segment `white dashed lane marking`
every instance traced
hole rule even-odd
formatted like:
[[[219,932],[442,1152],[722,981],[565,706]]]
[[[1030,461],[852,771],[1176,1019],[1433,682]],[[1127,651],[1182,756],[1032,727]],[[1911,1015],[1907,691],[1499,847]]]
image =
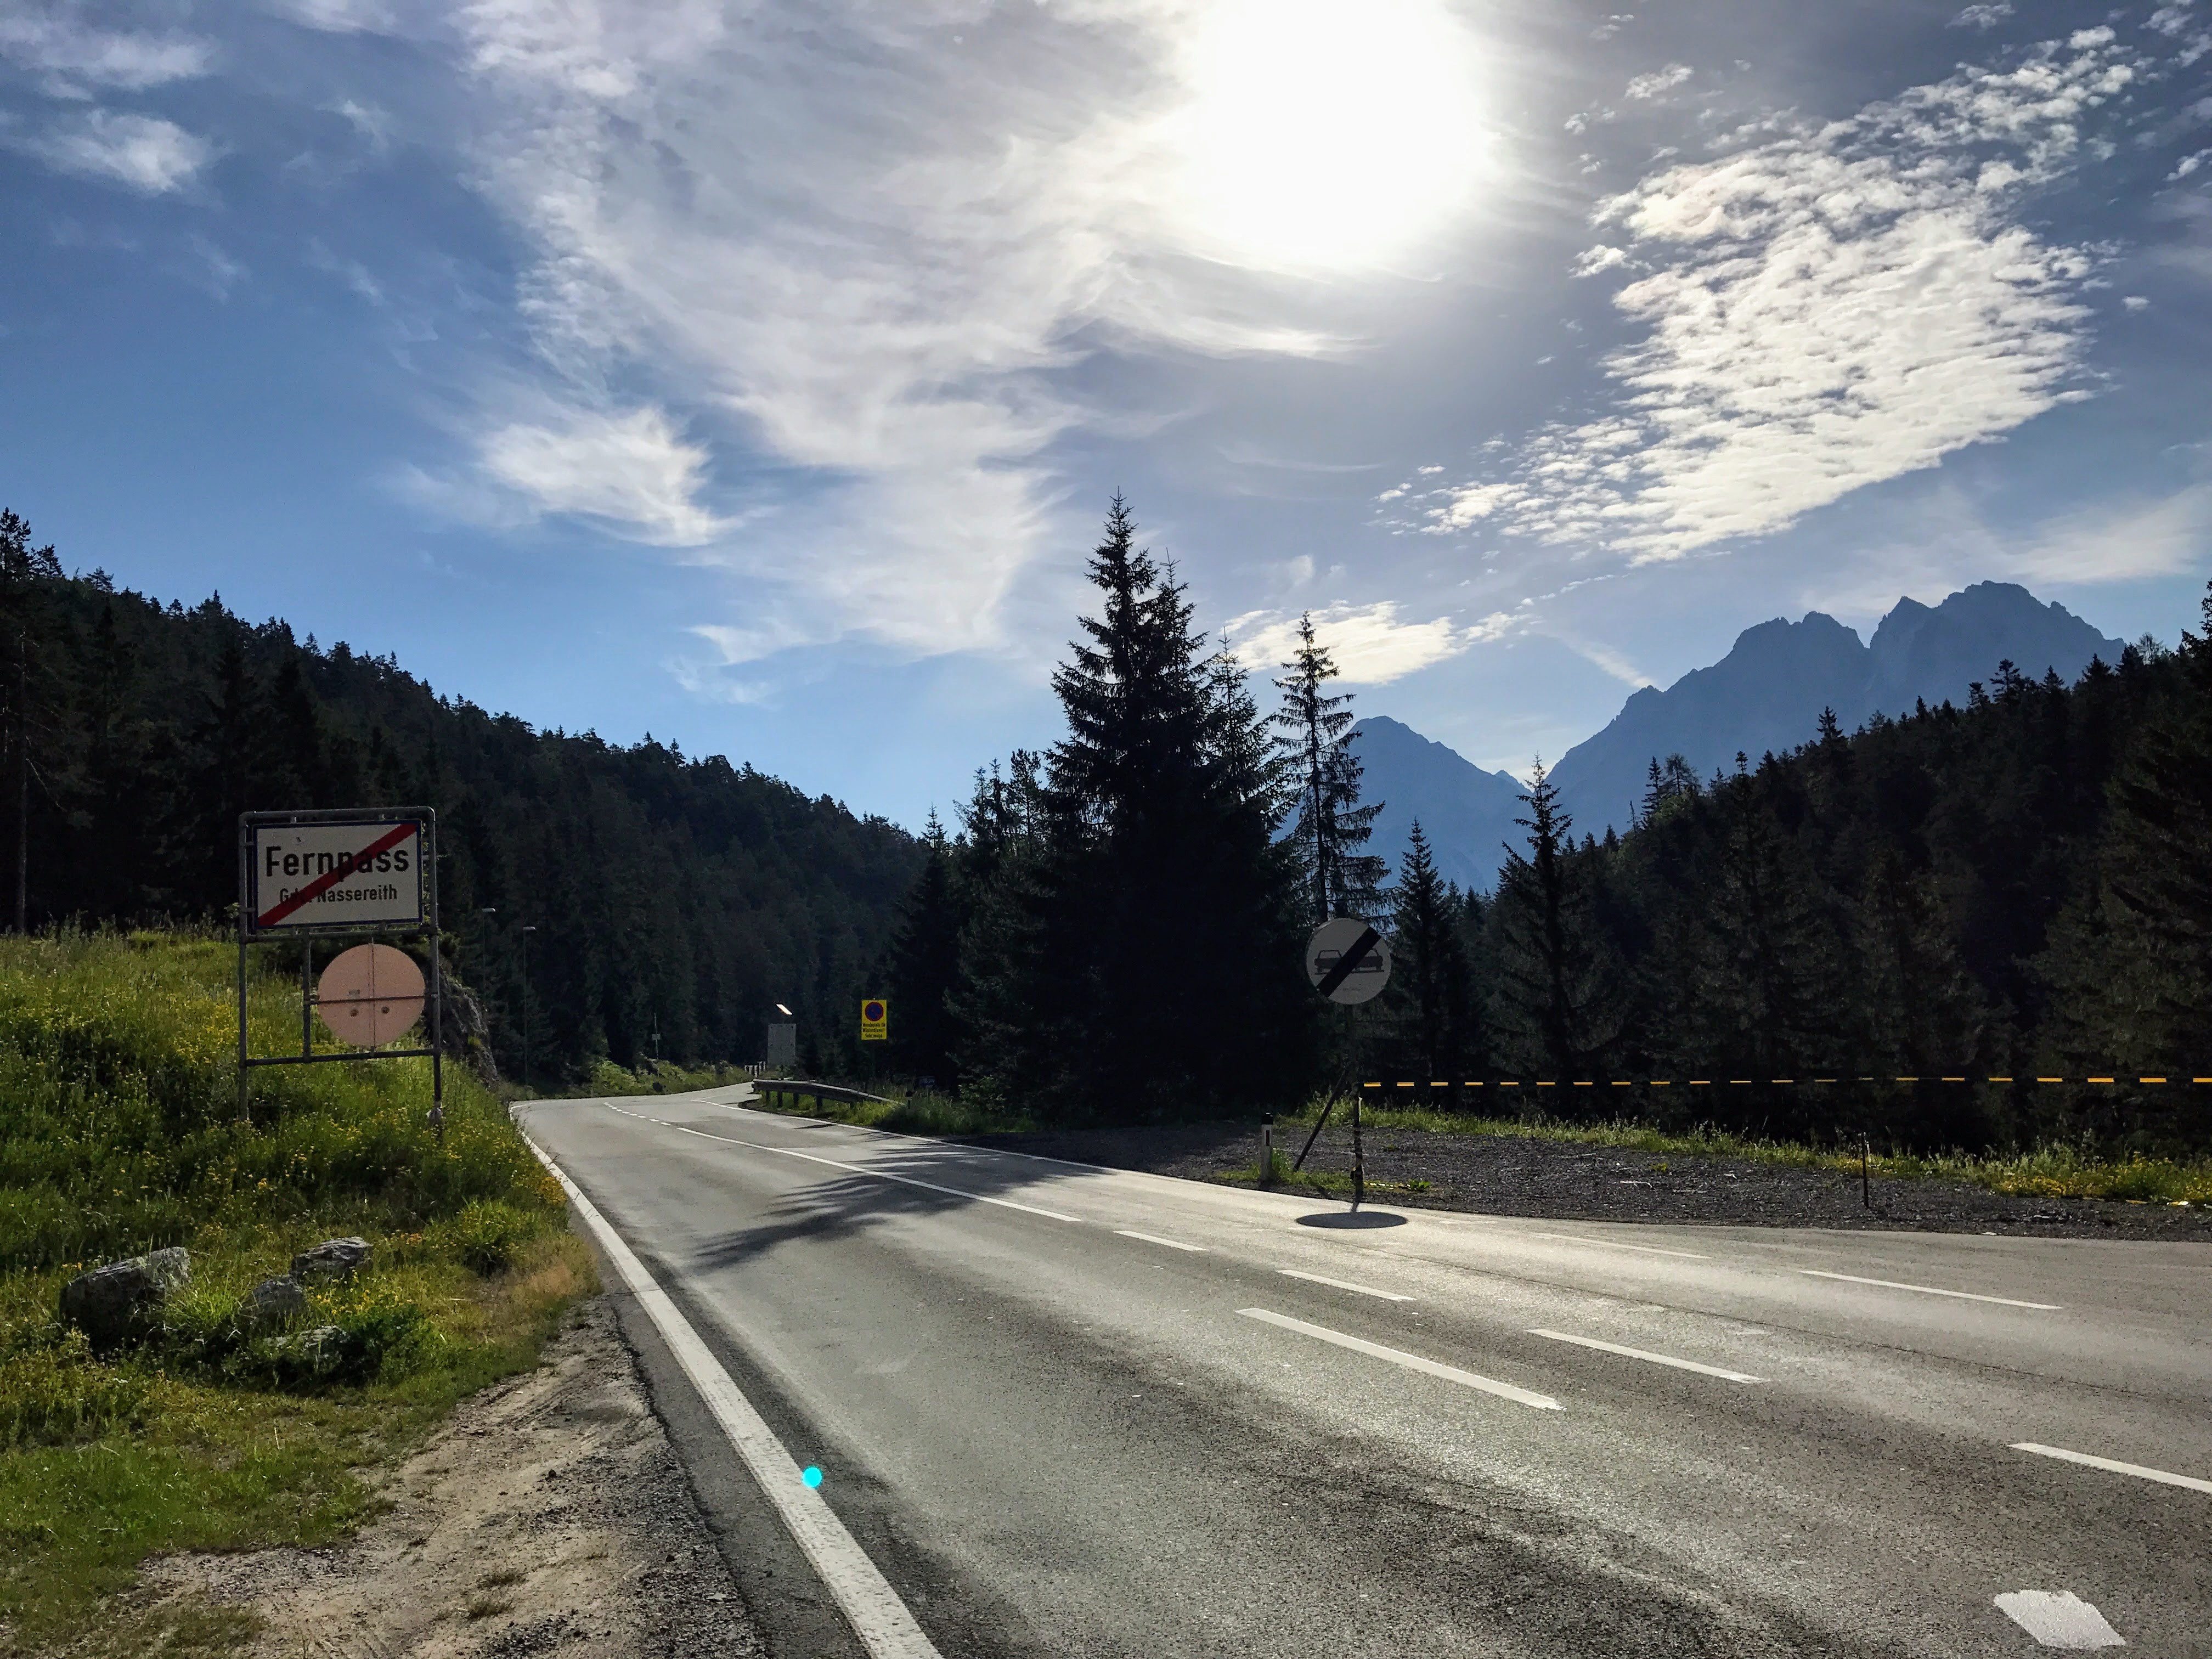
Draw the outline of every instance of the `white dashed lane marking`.
[[[1679,1369],[1729,1381],[1746,1383],[1762,1382],[1763,1378],[1723,1368],[1595,1339],[1542,1328],[1532,1328],[1529,1333],[1547,1339],[1672,1368]]]
[[[1559,1410],[1557,1400],[1491,1378],[1259,1308],[1237,1309],[1239,1315],[1486,1393],[1537,1409]]]
[[[2011,1449],[2112,1473],[2120,1474],[2212,1495],[2212,1481],[2035,1443],[2014,1443]]]
[[[626,1111],[609,1103],[609,1109],[691,1135],[724,1144],[735,1145],[815,1163],[870,1178],[907,1185],[976,1202],[1002,1207],[1063,1222],[1079,1223],[1079,1218],[1059,1212],[860,1165],[856,1165],[795,1150],[736,1139]]]
[[[1194,1253],[1206,1253],[1206,1248],[1165,1238],[1132,1230],[1115,1229],[1115,1233],[1120,1236],[1174,1249]]]
[[[1277,1269],[1279,1274],[1390,1301],[1405,1302],[1415,1299],[1412,1296],[1390,1291],[1353,1282],[1294,1269]]]
[[[1960,1291],[1812,1269],[1798,1268],[1800,1273],[1829,1279],[1958,1299],[1965,1299],[2037,1310],[2062,1310],[2063,1304],[2049,1304]]]
[[[1709,1259],[1699,1253],[1631,1243],[1614,1240],[1547,1232],[1537,1232],[1528,1235],[1533,1237],[1577,1243],[1598,1248],[1623,1249],[1640,1253],[1697,1260]]]

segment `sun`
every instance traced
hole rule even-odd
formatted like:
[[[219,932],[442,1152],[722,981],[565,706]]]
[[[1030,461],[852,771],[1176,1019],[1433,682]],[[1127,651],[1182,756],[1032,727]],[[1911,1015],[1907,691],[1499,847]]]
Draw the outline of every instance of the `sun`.
[[[1439,0],[1216,0],[1194,19],[1179,56],[1188,100],[1168,124],[1182,202],[1194,241],[1206,252],[1237,263],[1275,268],[1337,270],[1384,262],[1463,208],[1476,185],[1482,143],[1474,52],[1464,29]]]

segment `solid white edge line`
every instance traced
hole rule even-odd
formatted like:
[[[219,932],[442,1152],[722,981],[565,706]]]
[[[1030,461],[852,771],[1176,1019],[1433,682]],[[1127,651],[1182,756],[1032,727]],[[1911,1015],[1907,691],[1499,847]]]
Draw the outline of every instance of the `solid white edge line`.
[[[526,1134],[526,1142],[559,1183],[599,1246],[653,1323],[694,1387],[873,1659],[941,1659],[901,1599],[816,1490],[805,1485],[801,1469],[646,1267],[567,1174]]]
[[[1535,1232],[1527,1236],[1533,1237],[1574,1243],[1601,1248],[1615,1249],[1689,1259],[1710,1259],[1698,1253],[1630,1243],[1620,1241],[1548,1232]]]
[[[1411,1296],[1386,1291],[1352,1282],[1295,1269],[1278,1268],[1277,1272],[1280,1274],[1395,1302],[1406,1302],[1414,1300]]]
[[[1116,1235],[1178,1250],[1194,1253],[1206,1253],[1208,1248],[1169,1239],[1128,1229],[1114,1229]]]
[[[2063,1310],[2063,1304],[2047,1304],[2021,1300],[1820,1270],[1799,1268],[1797,1272],[1802,1274],[1878,1287],[1895,1289],[1958,1299],[1965,1299],[2037,1310]]]
[[[2010,1449],[2118,1474],[2122,1474],[2212,1495],[2212,1481],[2034,1443],[2014,1443]]]
[[[1080,1224],[1079,1218],[1032,1206],[941,1185],[912,1177],[835,1160],[800,1151],[715,1135],[710,1133],[627,1111],[607,1102],[611,1111],[722,1144],[738,1146],[791,1157],[884,1181],[904,1184],[984,1204],[992,1205],[1060,1221]]]
[[[1557,1400],[1504,1382],[1260,1308],[1237,1309],[1239,1315],[1304,1334],[1538,1409],[1560,1410]]]
[[[1763,1382],[1764,1378],[1726,1369],[1587,1337],[1543,1328],[1531,1328],[1528,1333],[1540,1337],[1730,1381],[1747,1383]]]

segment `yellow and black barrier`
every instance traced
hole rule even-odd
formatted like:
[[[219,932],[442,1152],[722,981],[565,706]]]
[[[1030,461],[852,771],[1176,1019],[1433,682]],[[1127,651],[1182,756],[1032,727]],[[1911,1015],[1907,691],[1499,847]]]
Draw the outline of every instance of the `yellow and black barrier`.
[[[1560,1079],[1509,1079],[1382,1082],[1365,1081],[1359,1087],[1367,1091],[1430,1089],[1434,1090],[1535,1087],[1711,1087],[1764,1085],[1805,1086],[1880,1084],[2012,1085],[2024,1083],[2041,1085],[2212,1085],[2212,1076],[2090,1076],[2082,1078],[1990,1076],[1860,1076],[1851,1077],[1674,1079],[1656,1078]]]

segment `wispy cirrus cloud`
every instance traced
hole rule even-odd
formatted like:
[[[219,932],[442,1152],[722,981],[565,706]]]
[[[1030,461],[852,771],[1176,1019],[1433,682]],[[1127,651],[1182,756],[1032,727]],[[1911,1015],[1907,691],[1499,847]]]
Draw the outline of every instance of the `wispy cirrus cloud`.
[[[1778,530],[1856,489],[1932,465],[1960,447],[1991,441],[2063,401],[2081,396],[2082,286],[2097,263],[2092,249],[2045,241],[2021,216],[2027,192],[2074,167],[2084,150],[2083,123],[2139,77],[2141,61],[2101,27],[2038,47],[2011,69],[1970,69],[1825,125],[1799,125],[1711,160],[1670,166],[1599,205],[1595,222],[1615,239],[1582,255],[1576,274],[1637,270],[1613,304],[1647,332],[1604,361],[1612,406],[1584,421],[1547,427],[1520,445],[1495,447],[1491,467],[1458,483],[1401,485],[1400,527],[1452,535],[1479,526],[1644,564]]]
[[[119,185],[150,196],[178,191],[191,184],[219,155],[216,146],[163,118],[94,109],[51,125],[15,142],[16,145],[58,171]]]
[[[88,21],[81,7],[26,7],[0,14],[0,56],[39,76],[51,96],[84,99],[94,87],[137,91],[206,74],[215,57],[209,42],[186,34],[117,30]]]
[[[1045,452],[1071,431],[1130,418],[1088,408],[1066,373],[1103,346],[1206,356],[1321,355],[1343,345],[1280,282],[1311,249],[1224,244],[1226,222],[1182,159],[1193,132],[1237,134],[1254,73],[1236,43],[1252,35],[1280,74],[1380,75],[1362,56],[1416,40],[1422,74],[1443,74],[1455,26],[1437,0],[1309,0],[1290,27],[1255,0],[1064,4],[1000,13],[957,0],[887,8],[848,0],[811,9],[803,30],[767,13],[696,0],[646,15],[620,6],[504,0],[460,13],[470,71],[484,100],[477,181],[535,250],[522,301],[537,353],[567,401],[611,407],[611,385],[644,377],[694,414],[693,439],[733,455],[730,489],[764,470],[787,513],[726,556],[775,584],[807,632],[848,630],[921,653],[997,646],[1010,594],[1044,555],[1061,485]],[[1350,213],[1397,187],[1372,167],[1364,179],[1307,180]],[[1427,213],[1465,167],[1462,144],[1414,177]],[[1326,101],[1289,123],[1305,143]],[[1211,76],[1229,87],[1217,109],[1201,96]],[[1252,274],[1279,286],[1255,303]]]
[[[467,472],[408,471],[399,479],[405,494],[449,515],[489,526],[515,526],[550,514],[573,515],[592,520],[628,539],[662,547],[697,547],[726,532],[731,524],[701,504],[708,462],[707,450],[688,441],[665,411],[654,406],[608,409],[540,403],[526,417],[506,420],[477,434],[473,468]]]
[[[1329,650],[1346,684],[1383,685],[1462,653],[1478,644],[1501,638],[1515,623],[1505,613],[1497,613],[1468,625],[1457,624],[1449,617],[1407,621],[1395,601],[1361,605],[1340,603],[1310,611],[1316,638]],[[1261,672],[1289,660],[1298,644],[1299,617],[1285,611],[1254,611],[1231,619],[1224,629],[1246,668]]]

